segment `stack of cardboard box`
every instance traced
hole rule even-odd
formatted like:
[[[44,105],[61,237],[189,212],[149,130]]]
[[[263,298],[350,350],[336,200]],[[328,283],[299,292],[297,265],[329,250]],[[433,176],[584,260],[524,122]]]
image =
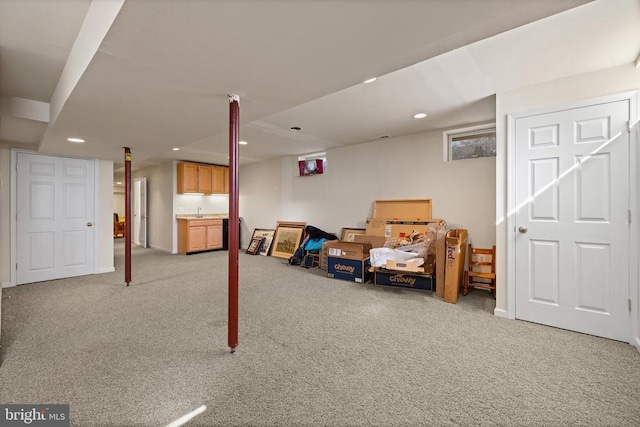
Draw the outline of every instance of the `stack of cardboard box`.
[[[402,199],[400,200],[378,200],[374,202],[373,217],[366,219],[366,234],[355,236],[355,241],[369,242],[374,247],[382,247],[387,240],[393,238],[402,238],[410,235],[414,232],[427,234],[430,224],[435,224],[444,228],[444,221],[437,219],[432,219],[432,199]],[[389,259],[385,268],[377,267],[373,269],[374,284],[428,290],[433,290],[434,264],[434,256],[428,256],[423,265],[419,268],[413,263],[399,263]]]
[[[322,249],[321,266],[327,269],[329,277],[364,283],[373,277],[373,284],[436,291],[437,296],[453,303],[457,301],[464,267],[467,231],[463,229],[446,231],[444,220],[432,218],[432,199],[401,199],[399,200],[378,200],[374,202],[373,217],[366,219],[366,234],[354,235],[354,242],[335,241],[325,242]],[[370,267],[369,251],[373,248],[382,248],[389,239],[407,237],[414,232],[427,234],[430,229],[432,235],[436,229],[434,252],[425,258],[424,264],[420,266],[413,262],[388,260],[385,267]]]

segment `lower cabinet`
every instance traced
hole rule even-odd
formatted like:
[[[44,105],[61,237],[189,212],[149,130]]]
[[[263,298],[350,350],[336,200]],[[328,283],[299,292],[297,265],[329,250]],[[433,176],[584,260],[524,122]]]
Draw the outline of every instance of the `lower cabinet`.
[[[222,226],[222,219],[178,219],[178,253],[182,254],[219,249],[223,249]]]

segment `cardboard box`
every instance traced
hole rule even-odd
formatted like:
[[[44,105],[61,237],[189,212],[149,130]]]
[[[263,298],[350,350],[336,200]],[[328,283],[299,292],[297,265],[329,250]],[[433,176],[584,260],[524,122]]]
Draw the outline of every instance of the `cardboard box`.
[[[366,234],[360,235],[354,235],[354,242],[361,243],[367,243],[371,244],[372,248],[378,248],[383,247],[386,241],[386,238],[382,236],[378,236]]]
[[[382,266],[386,269],[400,271],[424,273],[424,268],[418,264],[418,260],[403,261],[391,260],[387,260],[387,264]]]
[[[375,218],[367,218],[365,230],[366,235],[370,235],[374,236],[383,237],[385,236],[386,218],[379,219]]]
[[[362,260],[328,256],[328,277],[357,282],[358,283],[365,283],[370,280],[372,274],[369,270],[370,266],[370,261],[368,257]]]
[[[369,257],[369,252],[373,245],[367,243],[349,242],[343,241],[335,240],[326,242],[326,248],[328,257],[358,260],[363,260]]]
[[[444,297],[445,281],[446,249],[446,237],[447,231],[444,226],[438,230],[436,244],[436,254],[435,258],[436,264],[435,268],[436,288],[436,296],[442,298]]]
[[[424,290],[431,291],[433,290],[433,279],[431,275],[417,273],[401,272],[376,268],[374,271],[374,284],[379,285],[391,286]]]
[[[329,277],[358,282],[363,283],[369,280],[372,274],[368,271],[370,266],[369,253],[372,247],[370,243],[365,243],[338,241],[331,241],[326,243],[327,259],[327,271]]]
[[[421,233],[426,233],[430,223],[441,223],[444,227],[444,221],[440,219],[418,220],[383,219],[377,218],[367,218],[366,223],[366,235],[376,236],[389,238],[392,237],[404,237],[414,231]]]
[[[434,219],[430,220],[417,221],[397,220],[386,220],[385,231],[384,237],[388,238],[395,237],[405,237],[410,235],[414,231],[420,233],[426,234],[430,224],[435,223],[440,224],[444,227],[444,221],[440,219]]]
[[[397,200],[376,200],[374,203],[373,218],[380,219],[395,219],[422,220],[431,219],[432,211],[432,199],[401,199]]]
[[[452,303],[456,303],[460,292],[465,262],[466,250],[466,245],[468,233],[465,229],[450,230],[446,236],[446,255],[444,301]]]

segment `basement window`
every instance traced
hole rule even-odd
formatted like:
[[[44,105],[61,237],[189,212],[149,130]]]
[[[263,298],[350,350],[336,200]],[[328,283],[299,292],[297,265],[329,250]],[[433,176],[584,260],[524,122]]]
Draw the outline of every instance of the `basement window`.
[[[326,174],[326,162],[327,164],[326,156],[326,152],[321,152],[298,157],[298,168],[299,176],[308,176],[315,175]]]
[[[444,133],[444,145],[445,161],[450,161],[488,157],[496,157],[496,132],[495,125],[490,124],[446,131]]]

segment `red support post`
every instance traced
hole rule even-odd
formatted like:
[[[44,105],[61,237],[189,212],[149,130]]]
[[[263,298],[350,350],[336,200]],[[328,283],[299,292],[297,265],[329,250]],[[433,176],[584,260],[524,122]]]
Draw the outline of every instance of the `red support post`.
[[[229,294],[228,305],[228,344],[233,354],[238,344],[238,268],[239,246],[239,196],[238,173],[239,111],[239,95],[229,95],[230,109],[229,132],[229,177],[230,181],[229,190],[229,216],[228,249],[229,265],[228,270],[229,274],[228,283]]]
[[[126,286],[129,286],[131,279],[131,226],[132,222],[131,203],[131,151],[129,147],[124,147],[125,159],[125,278]]]

